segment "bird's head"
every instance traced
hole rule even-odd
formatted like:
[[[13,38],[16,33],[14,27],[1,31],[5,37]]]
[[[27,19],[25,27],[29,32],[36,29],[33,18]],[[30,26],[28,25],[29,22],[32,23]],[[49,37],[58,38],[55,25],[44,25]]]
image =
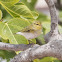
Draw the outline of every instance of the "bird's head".
[[[40,21],[35,21],[33,24],[33,28],[36,30],[40,30],[42,26]]]

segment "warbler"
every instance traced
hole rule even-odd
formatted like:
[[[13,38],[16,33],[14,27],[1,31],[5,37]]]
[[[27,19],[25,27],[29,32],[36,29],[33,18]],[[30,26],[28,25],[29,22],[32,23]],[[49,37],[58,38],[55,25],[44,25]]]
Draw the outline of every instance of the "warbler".
[[[23,35],[26,39],[30,40],[37,37],[41,34],[41,27],[42,29],[41,22],[40,21],[36,21],[34,22],[30,25],[24,28],[20,31],[15,34]]]

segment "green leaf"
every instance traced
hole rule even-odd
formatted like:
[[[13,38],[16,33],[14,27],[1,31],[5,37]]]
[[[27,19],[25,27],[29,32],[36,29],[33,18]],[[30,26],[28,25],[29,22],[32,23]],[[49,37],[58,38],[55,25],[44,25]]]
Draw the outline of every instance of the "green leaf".
[[[16,18],[12,19],[7,23],[0,22],[0,36],[4,39],[9,39],[10,43],[15,44],[28,44],[28,41],[24,36],[20,35],[13,34],[15,33],[22,29],[24,27],[28,26],[30,23],[27,21],[19,18]]]
[[[58,28],[60,33],[62,33],[62,28],[59,24]]]
[[[0,21],[2,18],[2,11],[0,9]]]
[[[36,39],[33,39],[31,40],[33,44],[34,42],[36,45]]]
[[[32,62],[59,62],[61,61],[56,58],[50,57],[46,57],[42,59],[36,59]]]
[[[36,38],[39,39],[42,44],[45,44],[44,35],[42,34]],[[41,33],[42,33],[42,32],[41,31]]]
[[[11,19],[9,22],[8,20],[8,24],[12,25],[13,26],[18,26],[17,29],[19,31],[23,29],[25,27],[30,25],[30,23],[26,20],[18,18],[15,18]],[[36,43],[36,40],[34,39],[30,40],[34,43]],[[21,27],[21,29],[18,29],[18,27]],[[16,33],[16,31],[12,31],[15,33]],[[13,28],[12,30],[14,30]],[[21,21],[20,22],[20,20],[21,20]],[[20,36],[20,35],[19,34],[19,36]]]
[[[19,2],[19,0],[0,0],[0,3],[3,3],[9,5],[9,4],[13,5]]]
[[[3,42],[8,43],[10,41],[7,39],[3,39],[1,36],[0,38],[0,42]]]
[[[7,11],[10,15],[14,17],[15,14],[17,17],[29,17],[33,18],[33,16],[31,12],[27,7],[28,6],[26,6],[22,3],[18,3],[14,5],[12,5],[5,3],[2,2],[1,4]]]
[[[9,39],[9,42],[12,44],[28,44],[29,42],[28,41],[24,36],[15,34],[16,33],[21,30],[25,27],[30,25],[30,23],[26,20],[19,18],[14,18],[10,20],[6,23],[0,22],[0,36],[4,39]],[[32,42],[36,43],[36,40],[34,39],[32,39]]]
[[[50,30],[51,23],[49,22],[42,22],[42,25],[45,29],[45,34],[49,32]],[[62,28],[59,24],[58,26],[59,32],[62,33]]]
[[[59,15],[62,19],[62,11],[61,12],[60,10]]]
[[[31,18],[35,19],[39,16],[38,15],[36,12],[32,12],[28,9],[26,5],[23,5],[25,4],[21,2],[20,4],[20,2],[14,5],[10,5],[12,4],[10,2],[9,4],[3,1],[0,1],[0,3],[11,16],[16,17],[27,18],[25,19]]]
[[[0,58],[2,58],[2,60],[4,59],[8,60],[6,61],[9,62],[10,58],[12,58],[17,54],[13,51],[12,51],[0,50]],[[2,62],[1,59],[0,62]]]
[[[37,1],[38,0],[21,0],[21,2],[23,2],[28,6],[30,10],[34,10],[35,5]]]
[[[49,32],[50,30],[50,22],[42,22],[42,25],[45,29],[45,34]]]
[[[38,59],[34,59],[33,62],[40,62],[40,60]]]
[[[37,12],[33,11],[32,12],[34,19],[37,19],[39,15]]]
[[[59,62],[60,61],[56,58],[50,57],[46,57],[42,59],[41,58],[40,62],[55,62],[55,61]]]
[[[36,19],[39,20],[42,22],[47,22],[45,21],[49,22],[50,21],[50,17],[49,17],[42,13],[38,12],[39,14],[38,18]]]
[[[14,19],[10,19],[7,23],[10,25],[19,27],[23,27],[23,28],[29,25],[30,25],[29,21],[25,20],[26,19],[16,18],[12,18]],[[20,30],[22,29],[16,28]]]
[[[7,8],[9,8],[9,12],[10,11],[16,14],[21,17],[32,17],[33,18],[31,11],[27,8],[27,5],[26,7],[23,3],[19,3],[15,5]]]

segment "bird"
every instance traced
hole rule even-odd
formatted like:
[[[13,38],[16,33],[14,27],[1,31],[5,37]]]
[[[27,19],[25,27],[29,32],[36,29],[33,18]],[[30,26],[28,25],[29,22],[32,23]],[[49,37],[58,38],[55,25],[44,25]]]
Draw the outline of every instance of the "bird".
[[[15,34],[18,34],[24,36],[27,40],[29,40],[33,39],[37,37],[41,34],[42,28],[41,22],[39,21],[34,21],[31,25],[27,26]]]

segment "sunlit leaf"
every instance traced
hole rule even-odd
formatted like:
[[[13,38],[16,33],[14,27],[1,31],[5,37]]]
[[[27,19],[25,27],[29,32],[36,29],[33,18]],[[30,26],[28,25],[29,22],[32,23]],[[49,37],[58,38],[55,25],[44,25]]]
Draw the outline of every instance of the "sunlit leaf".
[[[9,3],[7,0],[6,1],[0,1],[0,3],[10,15],[14,17],[21,17],[21,18],[24,17],[24,18],[33,18],[33,19],[37,19],[38,15],[36,12],[33,12],[29,10],[28,7],[26,5],[24,5],[24,3],[20,2],[19,3],[16,3],[16,2],[18,2],[18,1],[15,2],[16,4],[13,3],[14,1],[11,0]],[[14,4],[12,5],[12,3]],[[13,2],[11,3],[11,2]]]
[[[59,62],[61,61],[56,58],[50,57],[44,57],[46,58],[38,59],[33,60],[33,62]]]
[[[49,17],[42,13],[38,12],[39,14],[38,18],[36,19],[39,20],[42,22],[47,22],[45,21],[49,22],[50,21],[50,17]]]
[[[26,26],[29,25],[29,22],[27,21],[24,22],[22,19],[13,19],[9,21],[8,23],[3,23],[3,22],[0,22],[0,35],[2,38],[4,38],[4,39],[9,39],[10,43],[12,43],[12,44],[28,44],[28,42],[27,39],[25,39],[25,37],[21,35],[17,35],[13,33],[15,33],[22,29],[22,28]],[[14,21],[14,20],[16,20]],[[13,20],[13,21],[12,20]],[[15,23],[14,23],[15,22]],[[13,25],[14,24],[14,25]]]
[[[0,21],[2,18],[2,11],[0,9]]]
[[[13,5],[19,2],[19,0],[0,0],[0,3],[3,3],[9,5],[9,4]]]
[[[49,32],[50,30],[51,23],[49,22],[43,22],[42,25],[45,29],[45,34]],[[62,28],[59,24],[58,26],[59,32],[62,33]]]
[[[18,3],[14,5],[10,6],[10,4],[5,3],[1,2],[1,4],[8,12],[8,13],[14,17],[15,14],[17,17],[29,17],[33,18],[33,16],[31,12],[27,7],[28,6],[26,6],[22,3]]]
[[[55,62],[55,61],[59,62],[60,61],[56,58],[50,57],[46,57],[42,59],[41,58],[40,62]]]
[[[34,19],[37,19],[39,15],[37,12],[33,11],[32,12]]]
[[[40,60],[38,59],[34,59],[33,62],[40,62]]]
[[[38,0],[20,0],[23,2],[27,5],[28,8],[29,6],[29,9],[34,10],[36,8],[34,8],[37,1]]]
[[[9,39],[10,43],[15,44],[28,44],[29,42],[28,41],[24,36],[15,34],[16,33],[21,30],[25,27],[30,25],[30,23],[26,20],[19,18],[15,18],[10,20],[6,23],[0,22],[0,36],[4,39]],[[36,43],[36,40],[35,39],[31,40],[35,43]]]
[[[8,61],[6,62],[9,62],[10,58],[12,58],[16,55],[14,51],[12,51],[0,50],[0,61],[2,62],[4,58],[6,60]],[[2,59],[2,60],[1,61],[1,59]],[[4,62],[5,62],[5,61],[4,60]]]
[[[50,22],[42,22],[42,25],[45,29],[45,34],[49,32],[50,30]]]

